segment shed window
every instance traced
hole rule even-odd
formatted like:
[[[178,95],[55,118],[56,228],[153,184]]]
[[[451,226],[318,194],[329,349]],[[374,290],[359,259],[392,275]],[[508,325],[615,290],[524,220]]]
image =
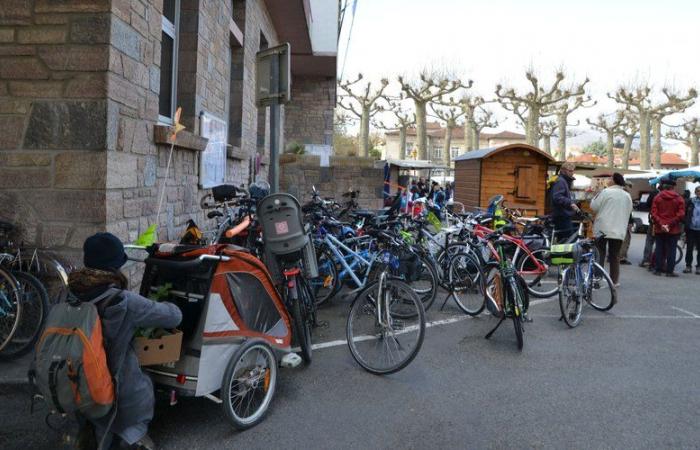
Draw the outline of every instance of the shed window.
[[[516,187],[515,196],[518,201],[530,202],[535,203],[537,199],[537,190],[538,184],[536,178],[536,167],[532,166],[516,166],[515,177],[516,177],[515,184]]]

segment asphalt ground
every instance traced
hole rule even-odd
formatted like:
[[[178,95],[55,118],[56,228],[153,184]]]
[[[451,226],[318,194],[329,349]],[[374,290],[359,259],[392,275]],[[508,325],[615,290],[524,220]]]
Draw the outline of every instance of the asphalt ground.
[[[350,298],[333,300],[331,306],[321,310],[320,317],[329,324],[315,332],[314,341],[320,344],[309,367],[281,370],[276,394],[266,419],[255,428],[236,433],[226,422],[220,406],[206,399],[181,398],[175,407],[159,402],[151,429],[152,438],[164,449],[371,448],[580,448],[700,448],[700,359],[697,348],[700,343],[700,275],[682,275],[676,279],[656,277],[635,266],[623,266],[617,305],[608,314],[585,308],[582,324],[571,330],[560,320],[557,299],[533,302],[530,312],[534,322],[527,325],[524,351],[517,351],[512,325],[507,321],[488,342],[484,337],[496,320],[486,315],[474,319],[463,316],[452,304],[439,311],[440,296],[427,316],[431,325],[419,355],[405,370],[383,378],[365,372],[355,363],[342,339]],[[46,449],[59,447],[61,435],[45,426],[43,409],[30,416],[28,397],[20,385],[0,385],[0,449]],[[631,258],[638,262],[644,235],[634,235]]]

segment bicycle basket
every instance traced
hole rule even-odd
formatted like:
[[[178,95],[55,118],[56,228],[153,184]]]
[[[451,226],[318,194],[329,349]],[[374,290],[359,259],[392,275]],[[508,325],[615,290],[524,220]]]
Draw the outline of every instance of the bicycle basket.
[[[570,244],[558,244],[552,245],[550,250],[551,262],[552,265],[568,265],[580,261],[583,251],[580,245],[576,243],[572,243]]]

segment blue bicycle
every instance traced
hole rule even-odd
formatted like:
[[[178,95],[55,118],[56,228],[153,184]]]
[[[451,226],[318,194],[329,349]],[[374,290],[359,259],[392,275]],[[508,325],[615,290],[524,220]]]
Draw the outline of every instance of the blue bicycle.
[[[573,244],[553,245],[551,251],[553,261],[568,264],[562,273],[559,292],[559,301],[562,319],[570,327],[576,327],[581,321],[584,301],[598,311],[609,311],[616,303],[616,290],[610,277],[603,267],[595,261],[595,240],[585,239]]]

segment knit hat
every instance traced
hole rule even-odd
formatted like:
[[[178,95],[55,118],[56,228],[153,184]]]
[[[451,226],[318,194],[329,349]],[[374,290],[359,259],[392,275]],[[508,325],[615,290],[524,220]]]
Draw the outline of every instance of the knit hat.
[[[87,238],[83,246],[85,267],[101,270],[110,271],[116,270],[123,266],[127,261],[127,257],[122,243],[117,237],[110,233],[98,233]]]

